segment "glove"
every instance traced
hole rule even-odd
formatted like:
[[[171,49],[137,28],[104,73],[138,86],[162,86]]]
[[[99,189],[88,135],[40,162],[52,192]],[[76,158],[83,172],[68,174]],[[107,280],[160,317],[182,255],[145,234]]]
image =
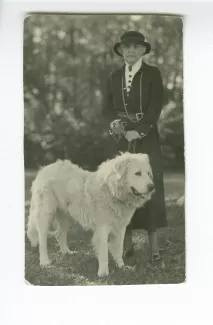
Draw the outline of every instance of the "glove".
[[[125,137],[128,142],[130,142],[134,140],[139,138],[140,140],[141,138],[140,134],[136,131],[134,130],[130,130],[132,131],[127,131]]]

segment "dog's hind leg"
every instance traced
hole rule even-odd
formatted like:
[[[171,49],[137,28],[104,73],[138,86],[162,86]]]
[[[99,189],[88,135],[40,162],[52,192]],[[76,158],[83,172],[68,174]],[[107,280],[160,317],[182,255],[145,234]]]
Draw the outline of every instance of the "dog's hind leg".
[[[59,219],[59,217],[56,219],[57,225],[58,230],[57,231],[56,238],[60,246],[60,248],[63,254],[67,254],[65,253],[71,254],[71,255],[76,253],[75,251],[71,251],[68,246],[67,241],[67,235],[69,224],[69,220],[61,216]]]
[[[39,211],[38,207],[37,209],[35,203],[36,203],[35,200],[36,199],[33,194],[30,207],[30,213],[28,219],[27,232],[27,236],[30,242],[32,247],[36,247],[38,244],[38,233],[36,223],[37,219],[37,215]]]
[[[38,244],[38,233],[36,228],[36,224],[35,221],[31,220],[29,220],[27,232],[27,236],[30,242],[32,247],[36,247]],[[30,216],[29,219],[31,218]]]
[[[47,189],[46,188],[40,196],[40,201],[39,212],[37,218],[37,225],[39,241],[40,266],[43,267],[47,266],[52,263],[48,256],[47,243],[48,232],[50,225],[51,222],[55,214],[56,206],[55,198],[53,197],[51,192]]]
[[[96,229],[96,230],[93,237],[93,244],[95,249],[99,264],[98,276],[102,277],[103,276],[107,276],[109,275],[108,260],[108,242],[109,232],[109,228],[105,226],[101,226]]]
[[[115,234],[111,237],[109,245],[109,249],[111,253],[114,260],[118,266],[120,268],[124,266],[123,257],[122,258],[123,252],[123,245],[125,232],[126,228],[121,228],[123,229],[119,229],[119,232]]]
[[[39,245],[40,262],[40,266],[43,267],[47,266],[52,263],[48,256],[47,243],[48,232],[50,223],[54,215],[45,213],[45,216],[42,220],[42,216],[43,212],[41,210],[38,220],[38,227]]]

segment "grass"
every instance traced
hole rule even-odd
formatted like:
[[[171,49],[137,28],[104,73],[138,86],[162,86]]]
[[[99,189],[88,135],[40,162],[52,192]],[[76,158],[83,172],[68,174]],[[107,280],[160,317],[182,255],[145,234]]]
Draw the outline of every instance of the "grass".
[[[185,231],[184,208],[180,207],[176,204],[177,199],[184,194],[184,176],[181,174],[167,174],[165,177],[165,189],[167,210],[168,222],[168,227],[164,229],[159,229],[161,254],[165,265],[153,265],[149,260],[149,251],[148,238],[146,232],[142,230],[135,231],[133,241],[134,241],[135,255],[124,262],[130,266],[135,266],[135,270],[119,270],[114,264],[111,258],[109,263],[110,275],[100,280],[97,276],[98,263],[92,249],[91,242],[92,233],[83,231],[81,227],[76,224],[71,228],[68,238],[68,243],[70,248],[77,251],[77,254],[72,256],[68,255],[63,256],[60,252],[58,244],[54,238],[50,237],[48,240],[49,255],[53,262],[50,268],[45,269],[41,269],[39,265],[39,258],[38,249],[32,249],[25,235],[25,279],[34,285],[51,286],[92,285],[125,285],[148,284],[162,284],[181,283],[185,281]],[[32,181],[35,176],[35,172],[26,172],[25,181],[25,191],[26,195],[25,210],[26,218],[29,211],[30,189]]]

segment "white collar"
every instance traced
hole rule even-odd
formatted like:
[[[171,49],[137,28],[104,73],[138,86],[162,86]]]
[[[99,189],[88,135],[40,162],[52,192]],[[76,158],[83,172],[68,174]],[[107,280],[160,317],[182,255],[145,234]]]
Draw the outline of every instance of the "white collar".
[[[132,65],[132,67],[132,71],[131,71],[133,75],[141,68],[142,64],[143,60],[142,62],[142,56],[137,62]],[[126,62],[126,69],[129,70],[127,68],[131,65],[130,65]]]

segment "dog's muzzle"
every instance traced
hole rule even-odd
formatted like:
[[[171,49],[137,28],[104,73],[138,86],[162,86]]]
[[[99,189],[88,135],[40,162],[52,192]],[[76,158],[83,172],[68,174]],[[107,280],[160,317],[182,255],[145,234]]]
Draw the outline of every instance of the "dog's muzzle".
[[[144,195],[136,190],[134,187],[131,187],[132,194],[139,197],[144,198]]]
[[[154,185],[155,184],[152,183],[148,184],[147,188],[148,186],[148,191],[150,192],[154,191],[155,187],[154,189]]]
[[[133,187],[131,187],[132,194],[141,198],[145,198],[145,196],[146,194],[150,194],[152,195],[155,191],[154,185],[153,184],[149,184],[148,186],[148,190],[147,193],[144,193],[143,194],[139,192]]]

